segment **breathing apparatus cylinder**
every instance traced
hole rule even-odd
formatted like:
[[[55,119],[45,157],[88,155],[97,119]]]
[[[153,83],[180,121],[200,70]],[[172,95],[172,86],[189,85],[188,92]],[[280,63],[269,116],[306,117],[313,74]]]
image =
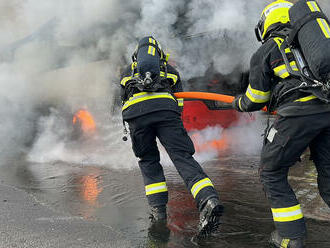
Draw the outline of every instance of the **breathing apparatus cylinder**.
[[[290,21],[294,28],[297,29],[297,39],[306,61],[312,73],[316,79],[325,83],[330,80],[330,25],[327,18],[316,1],[304,0],[300,0],[292,6],[289,11]]]
[[[141,79],[146,83],[156,82],[160,81],[160,57],[158,44],[156,40],[149,36],[143,38],[139,41],[138,48],[136,56],[137,64],[137,70],[139,74]]]

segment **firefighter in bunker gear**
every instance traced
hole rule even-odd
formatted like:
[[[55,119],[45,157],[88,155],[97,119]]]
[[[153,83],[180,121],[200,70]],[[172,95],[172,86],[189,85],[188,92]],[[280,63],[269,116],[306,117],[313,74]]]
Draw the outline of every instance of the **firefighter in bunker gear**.
[[[244,94],[236,97],[232,104],[236,110],[245,112],[259,110],[267,105],[270,110],[277,109],[277,118],[271,126],[266,128],[261,156],[260,177],[267,197],[270,203],[276,230],[272,233],[270,242],[277,247],[293,247],[298,248],[302,247],[306,232],[304,217],[299,203],[287,180],[289,168],[299,160],[302,153],[309,147],[311,154],[311,158],[314,162],[318,173],[318,185],[321,196],[329,207],[330,205],[330,104],[323,102],[312,94],[293,89],[301,84],[300,80],[291,76],[279,48],[283,41],[283,37],[279,35],[282,29],[287,28],[289,23],[289,10],[293,4],[282,0],[278,0],[268,5],[262,13],[261,19],[256,28],[257,37],[263,44],[252,57],[250,63],[249,86]],[[285,47],[285,52],[289,59],[291,70],[298,71],[296,62],[289,47]]]
[[[133,57],[133,63],[125,69],[121,78],[122,115],[124,121],[128,123],[132,145],[135,156],[139,158],[139,165],[144,180],[146,196],[151,209],[151,218],[152,222],[166,220],[166,205],[168,201],[168,192],[163,169],[160,163],[160,156],[156,141],[156,137],[164,147],[177,170],[195,199],[197,206],[201,213],[200,222],[204,221],[199,227],[200,233],[207,234],[217,226],[219,222],[219,217],[224,209],[219,200],[218,194],[209,178],[198,163],[192,156],[195,153],[194,146],[183,125],[181,118],[181,108],[183,105],[183,99],[176,99],[172,93],[182,91],[182,85],[179,74],[175,68],[168,64],[166,60],[159,63],[160,67],[159,75],[152,75],[157,73],[157,67],[149,61],[155,60],[154,56],[159,56],[160,60],[165,57],[158,42],[152,37],[148,36],[140,40]],[[152,71],[150,76],[153,81],[156,78],[158,86],[155,89],[149,88],[144,91],[141,85],[134,87],[139,82],[134,82],[135,78],[142,77],[139,81],[144,80],[143,75],[146,69],[141,67],[140,57],[144,64]]]

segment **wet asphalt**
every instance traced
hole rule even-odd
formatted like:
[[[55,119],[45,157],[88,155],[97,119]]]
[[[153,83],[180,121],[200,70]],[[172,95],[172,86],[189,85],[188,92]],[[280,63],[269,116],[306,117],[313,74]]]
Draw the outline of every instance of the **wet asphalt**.
[[[11,159],[2,163],[0,180],[0,248],[21,247],[162,247],[234,247],[238,248],[269,247],[268,242],[269,234],[274,228],[270,211],[258,178],[258,155],[249,156],[231,153],[224,153],[210,161],[202,163],[203,167],[213,181],[225,206],[225,213],[221,220],[221,226],[215,235],[197,245],[190,240],[196,233],[198,214],[194,201],[172,165],[164,166],[170,195],[168,207],[168,229],[150,229],[147,204],[144,194],[144,188],[138,168],[124,169],[112,169],[105,166],[67,163],[63,162],[41,163],[27,162],[24,157]],[[319,248],[330,248],[330,212],[318,195],[315,170],[306,153],[303,161],[294,167],[290,176],[290,181],[302,202],[309,232],[306,247]]]

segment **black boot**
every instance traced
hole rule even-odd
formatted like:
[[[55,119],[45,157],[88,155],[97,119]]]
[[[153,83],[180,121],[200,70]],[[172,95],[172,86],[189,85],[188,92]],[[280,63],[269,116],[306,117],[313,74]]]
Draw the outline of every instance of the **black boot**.
[[[197,236],[197,238],[204,238],[215,232],[220,224],[220,216],[222,215],[224,207],[223,206],[217,198],[210,198],[203,207],[200,213],[200,219],[198,227],[199,232]]]
[[[148,229],[148,242],[149,244],[153,244],[153,245],[149,247],[163,247],[160,245],[166,244],[169,240],[170,235],[170,231],[168,227],[167,226],[167,220],[166,205],[161,205],[163,206],[151,207],[151,211],[149,219],[150,219],[151,223]]]
[[[152,223],[157,222],[166,222],[167,220],[166,205],[160,205],[162,206],[151,207],[151,212],[149,218]]]
[[[303,248],[304,246],[304,237],[293,239],[284,238],[279,235],[278,231],[273,231],[271,234],[270,240],[270,244],[277,248]]]

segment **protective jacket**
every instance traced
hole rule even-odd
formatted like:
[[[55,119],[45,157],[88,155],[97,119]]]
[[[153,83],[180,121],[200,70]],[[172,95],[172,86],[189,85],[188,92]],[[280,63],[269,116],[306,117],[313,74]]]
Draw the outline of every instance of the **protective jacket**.
[[[291,89],[298,86],[302,83],[299,79],[293,78],[289,73],[282,56],[280,49],[283,39],[279,37],[272,37],[265,42],[256,52],[252,57],[250,63],[249,85],[246,93],[235,100],[234,105],[237,110],[246,112],[259,110],[266,105],[272,110],[276,109],[278,114],[282,116],[297,116],[328,112],[330,111],[330,104],[326,104],[322,102],[310,93],[306,93],[299,90],[288,91]],[[292,70],[298,71],[297,64],[291,51],[288,47],[284,50],[289,59]]]
[[[164,86],[164,88],[158,91],[154,92],[142,92],[135,87],[131,87],[126,84],[133,78],[134,64],[132,64],[126,68],[121,77],[121,82],[120,80],[121,88],[122,111],[123,119],[124,121],[131,119],[153,112],[164,110],[169,110],[181,113],[181,108],[183,105],[183,99],[176,99],[173,94],[173,93],[182,91],[182,85],[178,71],[172,66],[167,64],[167,74],[163,71],[160,72],[161,82]],[[138,76],[138,73],[135,73],[134,76]]]

